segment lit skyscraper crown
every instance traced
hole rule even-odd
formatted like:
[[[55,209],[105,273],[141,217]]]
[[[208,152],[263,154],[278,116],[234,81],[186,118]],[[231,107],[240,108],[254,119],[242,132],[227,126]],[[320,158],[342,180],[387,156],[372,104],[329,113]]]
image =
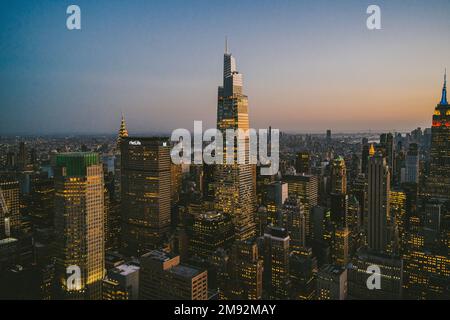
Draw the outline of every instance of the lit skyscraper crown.
[[[371,144],[369,151],[369,155],[372,156],[375,154],[375,149],[373,144]]]
[[[124,137],[128,137],[128,133],[125,121],[124,115],[122,113],[121,124],[119,131],[118,138],[118,142],[120,142]]]

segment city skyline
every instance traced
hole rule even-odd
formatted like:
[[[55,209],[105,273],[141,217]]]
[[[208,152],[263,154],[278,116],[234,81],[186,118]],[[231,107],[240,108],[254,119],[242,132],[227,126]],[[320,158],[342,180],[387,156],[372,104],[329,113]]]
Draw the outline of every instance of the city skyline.
[[[270,144],[271,161],[239,162],[240,157],[249,158],[251,137],[239,135],[212,153],[227,161],[223,163],[176,161],[177,152],[170,142],[179,142],[178,137],[133,136],[123,115],[114,137],[75,136],[60,139],[51,137],[0,137],[0,299],[167,300],[254,300],[348,300],[450,299],[450,178],[450,117],[445,74],[439,102],[428,116],[432,116],[431,130],[416,129],[405,135],[384,132],[374,139],[374,135],[333,136],[332,130],[327,128],[326,135],[279,135],[271,131],[269,140],[261,139],[258,145]],[[249,129],[250,110],[244,76],[226,45],[223,55],[223,79],[215,91],[217,95],[217,132],[213,143],[222,145],[224,132]],[[269,165],[278,169],[265,173]],[[188,139],[181,135],[183,145]]]
[[[197,2],[193,4],[148,2],[125,7],[114,1],[93,4],[78,0],[82,15],[82,31],[68,31],[65,27],[66,3],[57,4],[44,1],[41,5],[18,0],[0,15],[1,54],[0,97],[3,115],[0,121],[0,135],[31,134],[107,134],[116,132],[121,112],[125,114],[130,133],[168,133],[177,128],[192,128],[194,120],[203,120],[210,128],[215,127],[215,87],[221,76],[217,67],[225,36],[229,37],[230,51],[238,55],[242,61],[239,68],[245,75],[246,91],[249,96],[251,127],[258,128],[274,127],[286,132],[320,133],[330,128],[334,132],[391,131],[407,132],[418,127],[430,127],[430,112],[439,101],[444,69],[450,63],[445,55],[450,46],[442,35],[450,26],[445,13],[450,6],[449,2],[439,1],[432,7],[427,7],[425,1],[412,1],[409,6],[381,1],[382,30],[368,30],[365,26],[367,2],[350,1],[338,5],[328,1],[320,1],[314,4],[286,1],[281,4],[265,1],[256,7],[245,1],[231,4],[234,19],[232,24],[221,13],[228,8],[217,2]]]

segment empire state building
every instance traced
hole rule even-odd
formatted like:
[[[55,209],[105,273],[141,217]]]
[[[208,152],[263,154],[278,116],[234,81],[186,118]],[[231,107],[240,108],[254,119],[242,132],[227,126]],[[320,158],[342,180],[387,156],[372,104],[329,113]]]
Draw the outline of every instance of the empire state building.
[[[235,142],[244,144],[246,164],[237,164],[238,150],[236,143],[232,146],[227,146],[234,149],[233,155],[234,159],[233,164],[227,164],[226,157],[227,145],[224,142],[224,163],[216,166],[216,176],[215,205],[217,210],[230,215],[234,224],[236,239],[243,240],[249,239],[255,235],[255,226],[254,217],[256,204],[255,175],[255,166],[248,163],[249,155],[249,138],[240,136],[236,138]],[[248,102],[247,96],[243,94],[243,87],[242,74],[237,71],[235,58],[228,51],[227,45],[225,45],[223,80],[223,85],[218,87],[217,129],[221,131],[225,138],[227,129],[241,129],[245,131],[249,130]]]
[[[447,100],[446,77],[446,73],[445,73],[441,99],[440,103],[435,108],[434,114],[433,116],[431,136],[432,136],[430,158],[430,174],[427,181],[427,192],[433,197],[448,199],[450,199],[450,106]]]

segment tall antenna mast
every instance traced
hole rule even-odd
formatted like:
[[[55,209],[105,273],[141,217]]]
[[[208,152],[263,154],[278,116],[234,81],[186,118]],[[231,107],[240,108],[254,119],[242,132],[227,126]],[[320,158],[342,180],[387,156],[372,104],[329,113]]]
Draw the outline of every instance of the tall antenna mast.
[[[228,54],[228,43],[227,36],[225,36],[225,54]]]

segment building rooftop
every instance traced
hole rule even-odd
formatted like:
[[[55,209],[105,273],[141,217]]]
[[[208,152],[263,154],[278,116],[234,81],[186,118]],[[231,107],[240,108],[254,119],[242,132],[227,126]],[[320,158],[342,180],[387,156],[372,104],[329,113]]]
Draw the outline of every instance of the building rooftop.
[[[170,269],[170,273],[171,272],[178,275],[182,277],[191,278],[203,272],[204,271],[191,266],[180,264]]]
[[[4,245],[8,244],[17,242],[19,241],[15,238],[8,237],[10,238],[5,238],[0,240],[0,246],[3,245]]]
[[[140,267],[136,265],[127,263],[126,264],[122,264],[113,269],[112,268],[112,272],[118,273],[121,275],[126,276],[133,273],[137,271],[139,271]]]
[[[157,250],[153,250],[149,252],[143,255],[142,254],[142,258],[150,258],[153,260],[155,260],[161,262],[165,262],[174,258],[176,255],[162,251]]]
[[[264,233],[264,236],[270,236],[283,239],[289,237],[288,231],[285,228],[271,225],[269,225],[266,229]]]
[[[339,266],[335,265],[334,265],[329,264],[322,267],[319,272],[322,273],[330,274],[334,275],[338,275],[342,274],[345,270],[345,269]]]

